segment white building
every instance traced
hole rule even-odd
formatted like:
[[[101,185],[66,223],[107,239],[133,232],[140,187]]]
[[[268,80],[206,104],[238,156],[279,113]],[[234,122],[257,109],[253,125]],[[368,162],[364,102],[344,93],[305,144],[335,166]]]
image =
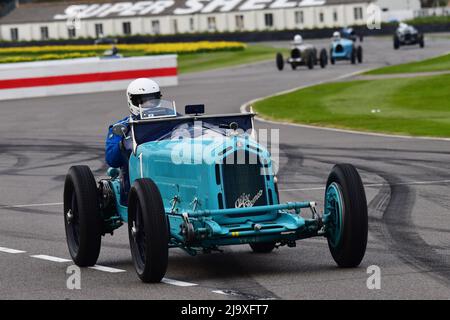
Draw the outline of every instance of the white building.
[[[420,1],[412,0],[377,0],[376,3],[382,10],[382,20],[387,22],[392,21],[411,19],[418,13],[421,8]]]
[[[149,35],[206,32],[224,32],[299,29],[327,27],[339,27],[347,25],[362,25],[366,24],[367,8],[370,3],[380,4],[385,13],[401,10],[419,10],[420,0],[254,0],[168,0],[136,1],[98,0],[99,3],[78,1],[73,2],[43,3],[21,5],[4,17],[0,18],[0,40],[33,40],[64,39],[82,37],[120,36],[134,34]]]

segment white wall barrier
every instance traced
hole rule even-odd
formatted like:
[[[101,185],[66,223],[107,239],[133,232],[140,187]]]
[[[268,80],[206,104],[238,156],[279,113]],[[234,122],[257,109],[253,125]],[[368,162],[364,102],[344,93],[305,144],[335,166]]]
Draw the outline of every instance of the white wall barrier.
[[[177,55],[162,55],[160,56],[132,57],[128,58],[90,58],[31,62],[0,64],[0,100],[16,99],[85,93],[125,90],[130,81],[142,77],[152,78],[163,87],[177,85],[178,81],[177,74]]]

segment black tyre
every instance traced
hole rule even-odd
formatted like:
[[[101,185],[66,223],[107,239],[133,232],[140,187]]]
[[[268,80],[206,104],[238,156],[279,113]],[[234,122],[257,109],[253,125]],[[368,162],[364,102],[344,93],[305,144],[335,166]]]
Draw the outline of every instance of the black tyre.
[[[164,209],[162,198],[158,188],[151,179],[145,178],[135,180],[129,194],[128,219],[128,228],[131,253],[135,269],[140,279],[144,282],[160,282],[166,273],[168,262],[168,244],[169,238],[167,218]]]
[[[296,70],[297,69],[297,65],[293,63],[291,63],[291,68],[292,70]]]
[[[357,59],[358,63],[362,63],[363,61],[363,48],[360,46],[358,46],[357,51]]]
[[[96,181],[91,171],[88,166],[74,166],[69,169],[65,179],[64,190],[64,219],[67,242],[70,254],[75,264],[81,267],[92,266],[96,264],[100,251],[101,246],[102,226],[102,219],[99,204]]]
[[[356,48],[354,46],[352,49],[351,58],[351,62],[352,64],[356,64],[357,56]]]
[[[424,48],[425,46],[425,42],[424,37],[425,36],[421,35],[419,40],[419,44],[420,48]]]
[[[400,41],[398,37],[396,36],[394,36],[393,45],[395,50],[398,50],[400,47]]]
[[[276,65],[279,71],[282,71],[284,68],[284,59],[282,54],[281,53],[277,53],[276,56]]]
[[[308,54],[307,65],[308,69],[314,69],[315,61],[315,57],[313,52],[312,51]]]
[[[275,243],[273,242],[264,242],[262,243],[251,243],[250,246],[254,253],[268,253],[272,252],[275,247]]]
[[[322,49],[320,53],[320,64],[321,68],[325,68],[327,66],[328,62],[328,55],[326,50],[324,49]]]
[[[335,64],[335,60],[333,56],[333,51],[331,48],[330,53],[330,62],[333,66]]]
[[[356,169],[351,164],[337,164],[332,170],[328,178],[325,199],[325,205],[324,222],[330,251],[335,261],[339,267],[355,267],[360,264],[364,256],[366,250],[368,230],[368,222],[367,203],[364,188],[360,177]]]

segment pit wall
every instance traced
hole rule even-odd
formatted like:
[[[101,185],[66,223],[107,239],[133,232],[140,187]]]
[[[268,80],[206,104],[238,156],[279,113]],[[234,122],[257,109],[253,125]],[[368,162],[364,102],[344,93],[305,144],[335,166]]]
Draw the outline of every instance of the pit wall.
[[[118,58],[88,58],[31,62],[0,64],[0,100],[31,98],[73,94],[125,90],[130,81],[142,77],[152,78],[162,87],[178,85],[177,68],[177,55],[162,55],[161,56]]]

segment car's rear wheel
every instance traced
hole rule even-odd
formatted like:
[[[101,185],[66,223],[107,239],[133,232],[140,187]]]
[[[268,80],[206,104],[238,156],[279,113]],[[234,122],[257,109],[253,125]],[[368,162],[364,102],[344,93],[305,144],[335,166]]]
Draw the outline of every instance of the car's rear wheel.
[[[324,222],[329,248],[332,255],[339,267],[355,267],[360,264],[364,256],[366,250],[368,230],[368,219],[366,198],[364,188],[360,177],[356,169],[351,164],[337,164],[332,170],[328,178],[326,187],[325,200]]]
[[[333,51],[331,48],[330,53],[330,62],[333,66],[335,64],[335,60],[333,56]]]
[[[85,166],[73,166],[69,170],[65,180],[64,189],[64,219],[67,242],[70,254],[75,264],[81,267],[93,266],[97,261],[100,252],[102,231],[102,220],[98,198],[96,181],[89,167]]]
[[[358,46],[357,51],[357,57],[358,63],[362,63],[363,61],[363,50],[361,46]]]
[[[314,68],[315,61],[315,57],[313,52],[311,51],[308,55],[307,64],[309,70],[310,68],[310,70]]]
[[[328,55],[326,50],[324,49],[322,49],[320,53],[320,64],[321,68],[325,68],[327,66],[328,62]]]
[[[279,71],[282,71],[284,68],[284,59],[282,54],[281,53],[277,53],[276,56],[276,65]]]
[[[357,56],[356,48],[354,47],[352,48],[351,57],[351,62],[352,64],[356,64]]]
[[[273,251],[275,247],[275,242],[262,242],[260,243],[253,243],[249,244],[254,253],[269,253]]]
[[[145,178],[143,179],[137,179],[130,190],[128,206],[128,228],[131,253],[135,269],[140,279],[144,282],[160,282],[166,273],[168,262],[168,243],[169,237],[167,219],[164,209],[162,198],[158,188],[151,179]]]

